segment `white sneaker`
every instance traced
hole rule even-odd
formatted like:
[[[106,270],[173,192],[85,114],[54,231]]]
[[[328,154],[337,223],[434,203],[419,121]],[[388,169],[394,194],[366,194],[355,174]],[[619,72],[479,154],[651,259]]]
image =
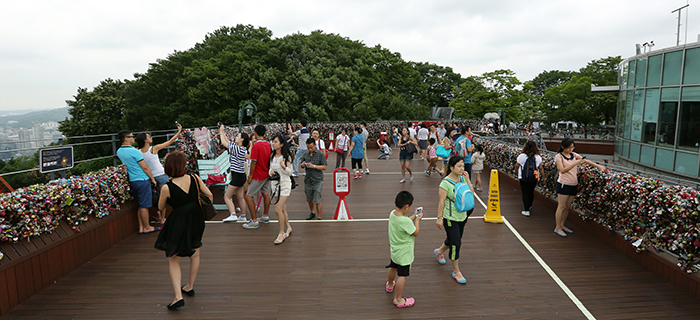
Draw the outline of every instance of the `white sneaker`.
[[[241,222],[245,222],[247,221],[246,218],[245,214],[238,216],[237,221]]]
[[[251,220],[241,226],[246,229],[254,229],[259,228],[259,223]]]
[[[368,167],[365,171],[366,174],[370,174],[370,170]]]
[[[528,211],[522,211],[521,214],[527,217],[531,216],[530,215],[530,212]]]
[[[222,220],[224,222],[234,222],[238,221],[239,218],[238,217],[235,213],[231,213],[230,216]]]

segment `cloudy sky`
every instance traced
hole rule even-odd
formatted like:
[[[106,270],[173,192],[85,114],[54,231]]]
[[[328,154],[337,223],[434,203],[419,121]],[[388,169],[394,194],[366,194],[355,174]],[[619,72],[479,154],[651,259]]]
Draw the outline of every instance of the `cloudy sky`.
[[[609,56],[634,56],[634,44],[654,40],[656,50],[676,45],[677,15],[670,12],[686,4],[688,0],[598,0],[576,1],[548,0],[481,0],[399,0],[304,0],[290,1],[274,0],[240,1],[236,0],[164,1],[73,1],[0,0],[0,110],[65,108],[65,100],[72,99],[79,87],[91,89],[104,79],[132,79],[134,73],[144,73],[151,62],[164,58],[175,50],[186,50],[220,27],[246,24],[271,29],[275,38],[298,32],[305,34],[318,30],[361,41],[368,46],[380,45],[402,55],[405,60],[427,62],[451,67],[464,77],[502,69],[512,69],[521,81],[530,80],[544,70],[577,70],[591,60]],[[700,0],[690,0],[687,43],[697,41],[700,33]],[[681,28],[681,44],[685,38],[685,27]]]

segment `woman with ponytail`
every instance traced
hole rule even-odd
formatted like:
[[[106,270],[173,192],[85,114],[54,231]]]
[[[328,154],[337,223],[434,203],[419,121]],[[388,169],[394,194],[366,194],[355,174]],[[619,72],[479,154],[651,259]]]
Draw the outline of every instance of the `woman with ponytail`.
[[[578,189],[577,169],[579,165],[584,163],[604,171],[605,167],[595,163],[578,154],[573,152],[575,147],[574,142],[570,137],[563,139],[558,153],[555,157],[555,161],[559,174],[556,186],[558,205],[556,213],[556,225],[554,231],[558,236],[566,237],[568,233],[573,233],[573,231],[564,225],[571,209],[572,203],[576,196]]]

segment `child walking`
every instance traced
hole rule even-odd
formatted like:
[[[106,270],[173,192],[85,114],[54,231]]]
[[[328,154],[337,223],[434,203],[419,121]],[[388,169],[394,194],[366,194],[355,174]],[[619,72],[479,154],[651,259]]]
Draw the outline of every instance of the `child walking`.
[[[411,297],[406,298],[402,297],[406,279],[409,275],[411,265],[414,260],[414,242],[420,231],[420,221],[423,217],[422,208],[417,208],[414,215],[408,216],[414,199],[411,193],[407,191],[400,191],[395,198],[395,208],[390,214],[388,226],[388,232],[390,244],[391,258],[391,263],[385,268],[389,268],[388,275],[388,280],[385,286],[386,292],[390,293],[394,292],[393,304],[398,308],[410,307],[414,305],[415,299]]]
[[[434,138],[430,138],[429,141],[429,145],[427,149],[427,156],[429,163],[429,165],[425,172],[428,176],[430,176],[433,170],[437,172],[442,176],[442,173],[437,169],[437,165],[438,157],[436,153],[436,143],[435,145],[436,140]]]

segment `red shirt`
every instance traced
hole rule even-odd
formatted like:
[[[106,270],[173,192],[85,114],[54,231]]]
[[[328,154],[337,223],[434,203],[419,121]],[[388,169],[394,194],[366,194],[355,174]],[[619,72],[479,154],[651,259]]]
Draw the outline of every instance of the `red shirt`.
[[[264,140],[259,140],[254,143],[251,152],[251,160],[256,161],[256,165],[252,177],[255,180],[261,181],[267,179],[269,176],[269,166],[271,151],[271,147],[268,141]]]

